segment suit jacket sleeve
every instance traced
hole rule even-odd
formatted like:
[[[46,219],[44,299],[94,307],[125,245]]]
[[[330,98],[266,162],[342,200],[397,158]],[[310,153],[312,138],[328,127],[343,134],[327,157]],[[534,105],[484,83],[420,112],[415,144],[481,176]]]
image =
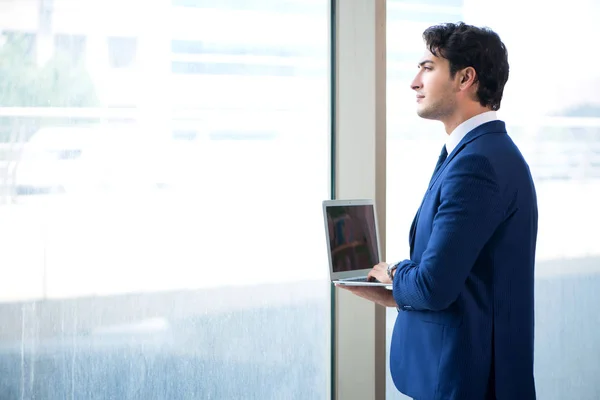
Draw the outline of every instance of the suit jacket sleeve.
[[[396,301],[400,306],[409,306],[418,310],[443,310],[452,304],[457,298],[480,252],[504,218],[505,211],[501,204],[501,195],[494,171],[488,159],[480,155],[469,155],[458,158],[449,166],[445,177],[441,184],[440,204],[433,219],[432,231],[427,245],[418,264],[410,260],[402,261],[396,271],[393,284],[393,294]]]

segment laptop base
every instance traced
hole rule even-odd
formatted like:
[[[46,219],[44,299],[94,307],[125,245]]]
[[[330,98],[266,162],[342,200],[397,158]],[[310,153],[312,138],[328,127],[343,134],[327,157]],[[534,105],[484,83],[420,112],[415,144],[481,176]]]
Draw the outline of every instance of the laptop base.
[[[375,286],[384,287],[390,290],[391,290],[393,285],[390,283],[385,283],[369,281],[351,280],[334,280],[333,283],[335,284],[347,286]]]

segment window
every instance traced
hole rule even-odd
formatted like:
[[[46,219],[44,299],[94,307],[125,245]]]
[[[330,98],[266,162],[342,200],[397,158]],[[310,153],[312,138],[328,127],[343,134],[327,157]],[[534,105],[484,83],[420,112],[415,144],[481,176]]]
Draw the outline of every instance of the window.
[[[71,62],[75,64],[81,61],[85,58],[86,43],[85,36],[77,35],[64,35],[60,34],[55,36],[55,51],[61,53]]]
[[[600,17],[599,5],[577,0],[569,5],[557,3],[544,7],[545,19],[539,19],[539,8],[514,1],[498,3],[496,7],[485,1],[464,2],[437,1],[435,6],[449,11],[459,8],[461,13],[450,12],[445,19],[440,15],[431,23],[464,21],[475,25],[492,27],[507,45],[511,70],[499,116],[507,122],[509,133],[523,152],[532,170],[538,194],[539,216],[538,247],[536,257],[536,321],[535,374],[538,398],[548,400],[597,398],[600,390],[596,377],[600,371],[596,356],[600,353],[595,306],[599,302],[597,294],[600,288],[600,255],[592,228],[600,223],[597,207],[600,157],[600,96],[596,89],[600,83],[598,69],[572,65],[583,57],[593,63],[598,57],[591,50],[600,31],[595,21]],[[388,52],[393,55],[387,62],[392,76],[388,82],[388,217],[387,248],[389,260],[406,259],[408,252],[408,231],[445,138],[441,123],[420,120],[416,115],[410,85],[413,74],[395,73],[406,59],[403,54],[412,56],[423,47],[421,32],[427,26],[410,14],[407,18],[395,11],[388,15]],[[392,382],[388,378],[387,399],[401,399]],[[406,2],[388,2],[388,10],[407,8]],[[396,311],[388,311],[388,335],[393,327]],[[407,64],[415,73],[418,56]],[[563,28],[557,31],[554,27],[555,21],[561,21]]]
[[[126,68],[132,66],[135,62],[137,50],[137,39],[133,37],[109,37],[108,40],[109,62],[112,68]]]
[[[4,31],[0,37],[0,48],[9,49],[19,53],[20,56],[27,57],[27,59],[32,61],[35,60],[35,53],[36,35],[28,32],[8,31]]]
[[[286,9],[277,2],[238,2],[213,14],[221,2],[216,0],[189,7],[163,2],[147,2],[125,30],[109,17],[133,9],[140,2],[91,2],[94,12],[77,8],[52,20],[53,8],[45,3],[44,16],[58,32],[83,38],[87,46],[83,70],[60,64],[49,72],[33,64],[25,75],[14,72],[15,79],[0,85],[2,98],[18,98],[18,103],[0,101],[2,128],[0,148],[0,266],[0,398],[9,400],[25,398],[206,399],[324,399],[329,397],[330,286],[326,267],[323,227],[321,201],[330,196],[329,2],[312,0],[305,10],[300,1]],[[194,74],[172,73],[173,41],[208,43],[218,56],[237,48],[235,68],[211,72],[223,64],[212,61]],[[308,53],[315,67],[312,74],[281,74],[275,69],[265,69],[256,75],[254,58],[266,56],[261,49],[284,48],[266,36],[248,34],[258,26],[293,40],[272,65],[294,69],[302,66]],[[13,1],[7,9],[24,16],[23,7],[38,7],[37,2]],[[209,14],[213,25],[197,22]],[[126,70],[107,74],[107,66]],[[129,109],[111,106],[131,102]],[[106,35],[99,37],[96,27],[101,26]]]

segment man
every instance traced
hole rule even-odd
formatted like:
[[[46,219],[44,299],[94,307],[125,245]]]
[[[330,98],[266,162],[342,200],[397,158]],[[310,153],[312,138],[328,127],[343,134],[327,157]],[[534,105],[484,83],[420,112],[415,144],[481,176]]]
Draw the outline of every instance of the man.
[[[399,308],[391,343],[390,369],[396,388],[416,400],[476,400],[489,399],[530,400],[536,397],[533,373],[534,351],[534,264],[538,221],[536,193],[528,165],[507,133],[504,122],[497,120],[496,112],[499,108],[509,72],[506,48],[494,31],[460,23],[435,26],[427,29],[423,35],[427,49],[411,87],[416,92],[417,112],[420,117],[442,121],[448,135],[437,165],[410,230],[410,259],[394,264],[379,263],[368,275],[382,282],[393,282],[393,291],[372,287],[344,287],[356,294],[383,305]]]

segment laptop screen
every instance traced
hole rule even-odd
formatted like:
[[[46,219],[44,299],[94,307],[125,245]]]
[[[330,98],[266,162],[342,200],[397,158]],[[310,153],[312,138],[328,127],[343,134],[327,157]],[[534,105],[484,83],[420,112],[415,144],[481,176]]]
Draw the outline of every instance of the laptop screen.
[[[374,209],[372,205],[338,205],[326,207],[326,211],[329,240],[333,272],[351,271],[371,268],[379,262],[378,257]]]

